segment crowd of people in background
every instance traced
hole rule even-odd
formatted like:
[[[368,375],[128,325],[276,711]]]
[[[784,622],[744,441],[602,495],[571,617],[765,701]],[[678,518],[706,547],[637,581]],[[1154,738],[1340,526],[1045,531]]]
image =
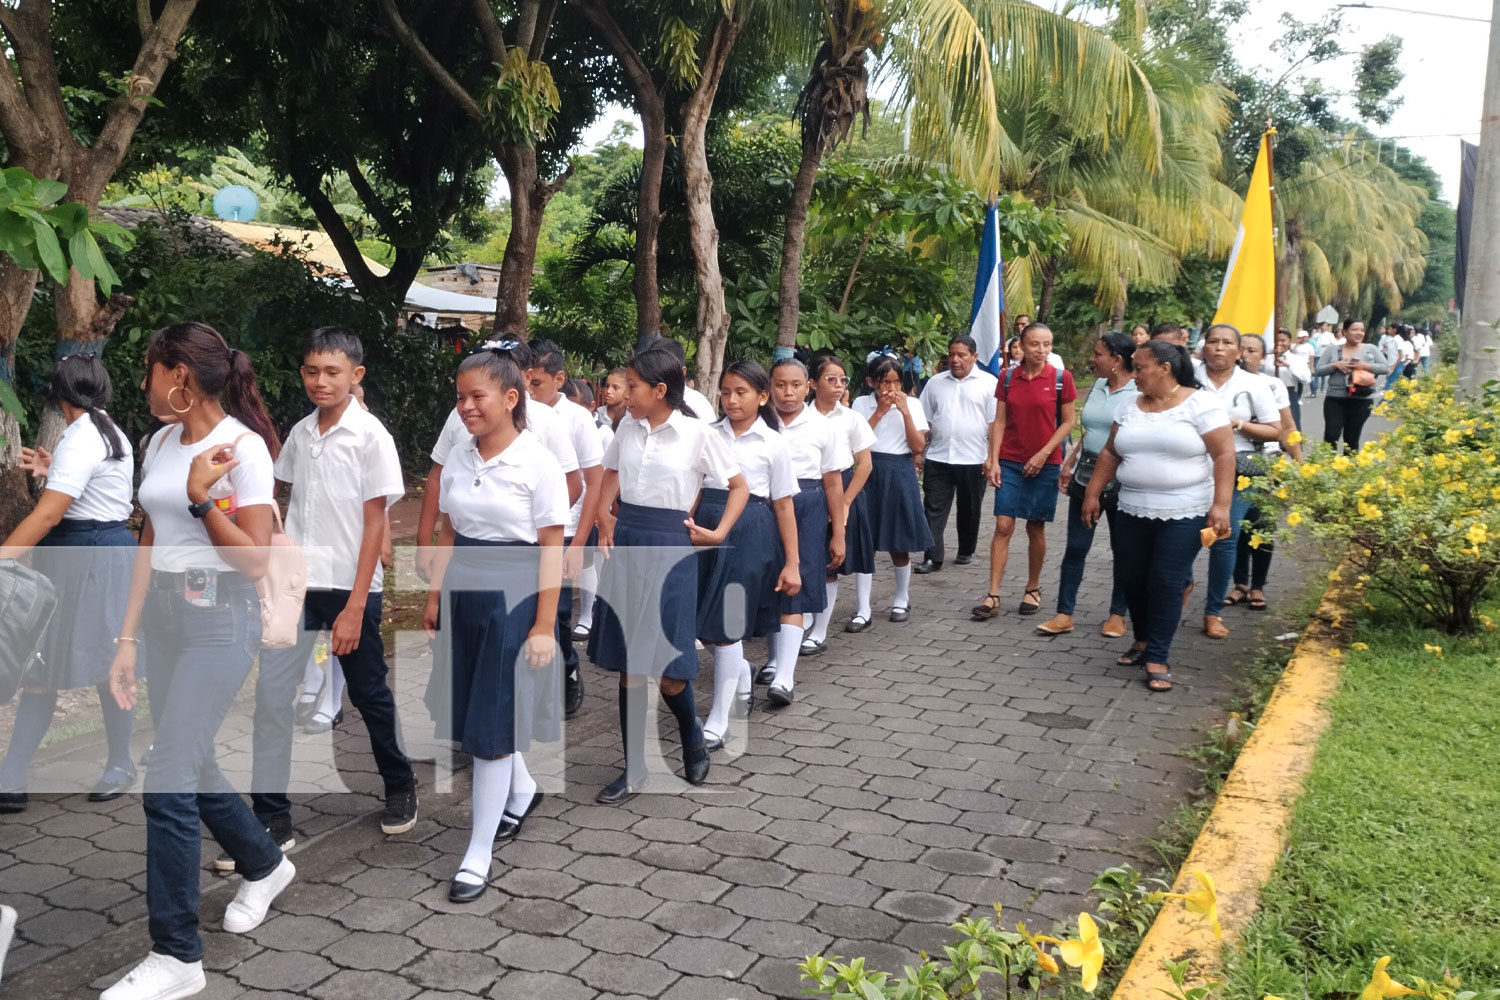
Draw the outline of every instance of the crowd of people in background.
[[[880,350],[859,361],[826,354],[728,365],[713,403],[689,384],[682,346],[660,339],[596,383],[572,377],[556,344],[490,340],[458,365],[452,411],[431,450],[418,530],[416,568],[429,587],[422,623],[435,642],[425,701],[435,733],[473,758],[471,834],[448,888],[450,901],[468,903],[488,891],[496,845],[514,840],[544,797],[524,758],[534,743],[556,742],[584,699],[579,647],[600,670],[616,674],[621,771],[595,798],[619,804],[661,779],[647,764],[653,695],[675,720],[683,781],[694,787],[709,779],[712,754],[742,738],[760,685],[772,710],[795,701],[798,661],[827,651],[843,578],[854,577],[845,634],[874,628],[873,579],[887,556],[894,578],[887,623],[910,621],[912,577],[944,570],[948,520],[956,518],[955,566],[978,558],[984,493],[994,487],[987,590],[970,612],[976,622],[998,619],[1016,523],[1026,536],[1026,578],[1011,613],[1035,617],[1045,605],[1046,529],[1066,496],[1066,533],[1052,617],[1033,628],[1050,637],[1078,628],[1079,592],[1100,517],[1108,522],[1114,569],[1101,634],[1132,640],[1115,662],[1140,669],[1150,692],[1172,690],[1171,647],[1193,590],[1196,555],[1208,548],[1202,633],[1226,639],[1225,606],[1266,609],[1272,526],[1256,504],[1256,481],[1279,452],[1300,461],[1301,399],[1324,395],[1325,440],[1356,450],[1378,388],[1427,367],[1432,338],[1394,323],[1371,345],[1362,322],[1265,338],[1213,323],[1197,335],[1173,321],[1099,336],[1087,361],[1091,382],[1080,392],[1046,324],[1019,316],[993,373],[968,335],[954,336],[934,374],[914,355]],[[390,507],[406,493],[395,441],[359,400],[365,352],[354,331],[328,327],[309,334],[299,369],[313,411],[281,437],[264,408],[249,357],[202,323],[162,328],[147,346],[141,387],[161,428],[133,449],[107,414],[113,387],[96,357],[61,358],[46,393],[68,424],[54,451],[25,450],[24,466],[47,483],[35,510],[0,545],[4,558],[29,554],[67,598],[44,647],[45,670],[29,674],[0,772],[0,813],[26,810],[28,774],[64,689],[96,688],[108,750],[90,801],[111,801],[142,781],[151,951],[102,1000],[192,996],[205,985],[198,907],[201,828],[224,850],[215,865],[242,878],[222,928],[248,934],[296,876],[290,776],[294,727],[322,733],[342,720],[340,681],[363,719],[384,792],[383,833],[398,837],[417,823],[417,778],[404,752],[380,631]],[[261,650],[267,624],[257,583],[271,574],[272,535],[283,532],[311,558],[292,641]],[[253,793],[247,802],[217,770],[215,737],[256,660]],[[146,673],[155,740],[138,778],[130,750],[138,668]],[[712,706],[698,716],[699,648],[711,651]],[[0,906],[0,958],[14,926],[14,911]],[[764,639],[766,662],[752,665],[745,643]],[[320,667],[314,643],[325,632],[330,659]],[[88,559],[52,559],[64,546]],[[126,526],[140,505],[139,536]]]

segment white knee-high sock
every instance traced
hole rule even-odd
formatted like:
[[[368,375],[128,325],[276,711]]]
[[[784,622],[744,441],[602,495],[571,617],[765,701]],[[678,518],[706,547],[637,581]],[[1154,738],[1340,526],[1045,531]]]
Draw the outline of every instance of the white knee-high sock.
[[[579,582],[579,600],[580,604],[578,624],[586,628],[592,628],[595,597],[598,585],[598,570],[592,565],[582,570]]]
[[[800,625],[783,623],[775,639],[777,651],[776,673],[772,684],[789,690],[793,687],[794,679],[803,633]]]
[[[855,573],[856,615],[870,621],[872,615],[871,608],[871,594],[873,583],[873,574],[865,573]]]
[[[833,616],[840,583],[836,580],[826,584],[827,596],[827,602],[824,609],[813,616],[813,624],[808,638],[820,643],[826,641],[829,626]]]
[[[318,700],[319,692],[323,684],[324,677],[323,668],[317,663],[316,653],[310,653],[304,670],[303,691],[299,699],[302,703],[311,703]]]
[[[722,738],[727,731],[729,712],[740,685],[741,676],[748,673],[748,665],[744,660],[742,642],[737,642],[727,646],[714,647],[714,694],[711,708],[704,726],[706,732]]]
[[[520,817],[530,805],[537,788],[537,784],[527,768],[521,753],[517,752],[511,755],[512,768],[508,799],[505,808],[513,817]]]
[[[318,711],[330,719],[334,717],[341,708],[343,691],[345,684],[345,679],[338,657],[330,654],[328,661],[328,681],[323,685],[322,698]]]
[[[895,586],[893,600],[893,606],[897,608],[909,608],[910,602],[909,592],[912,573],[912,567],[908,562],[907,566],[894,567]]]
[[[473,827],[469,844],[460,867],[488,875],[494,847],[494,839],[502,818],[511,783],[512,761],[510,756],[499,760],[484,760],[476,758],[473,762]],[[480,884],[481,880],[469,874],[460,873],[455,878],[468,884]]]

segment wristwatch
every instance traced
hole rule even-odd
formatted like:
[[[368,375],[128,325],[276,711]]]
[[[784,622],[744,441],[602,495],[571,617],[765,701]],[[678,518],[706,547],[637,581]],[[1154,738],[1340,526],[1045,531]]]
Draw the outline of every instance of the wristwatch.
[[[189,513],[195,518],[200,519],[206,517],[207,513],[215,507],[213,499],[207,498],[199,503],[189,503],[188,508]]]

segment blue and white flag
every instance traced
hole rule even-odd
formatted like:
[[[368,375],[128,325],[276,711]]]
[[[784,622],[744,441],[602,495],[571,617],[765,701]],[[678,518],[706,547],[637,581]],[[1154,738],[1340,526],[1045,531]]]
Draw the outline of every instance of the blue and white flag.
[[[979,251],[979,257],[971,317],[971,335],[976,344],[979,364],[994,375],[1000,371],[1000,355],[1005,342],[1000,320],[1004,311],[997,203],[992,200],[988,206]]]

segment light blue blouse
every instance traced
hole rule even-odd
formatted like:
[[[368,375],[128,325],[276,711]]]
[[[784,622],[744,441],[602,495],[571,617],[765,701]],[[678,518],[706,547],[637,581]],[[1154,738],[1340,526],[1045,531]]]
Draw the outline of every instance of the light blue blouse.
[[[1118,390],[1110,391],[1107,379],[1097,379],[1089,391],[1082,409],[1082,422],[1084,430],[1083,443],[1085,450],[1093,454],[1098,454],[1106,444],[1118,409],[1123,404],[1133,401],[1139,393],[1133,380],[1128,381]]]

